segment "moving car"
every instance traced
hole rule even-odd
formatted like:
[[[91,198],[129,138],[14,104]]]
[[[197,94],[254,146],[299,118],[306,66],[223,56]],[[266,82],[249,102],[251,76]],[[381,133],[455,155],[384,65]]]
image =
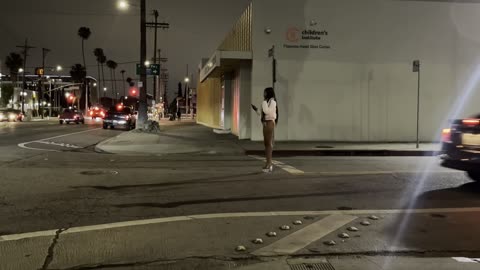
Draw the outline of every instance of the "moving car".
[[[59,116],[59,123],[61,124],[65,123],[68,124],[72,122],[76,123],[77,124],[81,123],[83,124],[86,122],[82,113],[76,110],[72,109],[65,109]]]
[[[11,121],[15,122],[18,121],[22,121],[24,120],[24,116],[22,112],[20,110],[10,109],[0,110],[0,121]]]
[[[443,161],[441,165],[445,167],[465,171],[472,180],[480,181],[480,114],[471,118],[454,120],[451,127],[442,131],[442,147],[443,153],[441,157]]]
[[[136,117],[134,112],[132,108],[120,105],[116,106],[118,107],[113,107],[107,112],[105,117],[103,121],[103,128],[106,129],[109,127],[113,129],[119,127],[126,128],[124,129],[129,130],[135,128],[136,121]]]
[[[99,107],[95,107],[91,109],[89,113],[89,116],[93,118],[91,119],[102,118],[102,120],[105,116],[105,114],[106,114],[104,109]]]

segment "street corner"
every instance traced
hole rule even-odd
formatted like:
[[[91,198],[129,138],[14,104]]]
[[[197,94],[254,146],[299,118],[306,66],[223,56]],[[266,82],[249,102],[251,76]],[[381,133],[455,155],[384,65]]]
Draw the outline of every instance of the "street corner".
[[[446,249],[451,254],[471,254],[478,256],[478,244],[480,240],[479,231],[475,225],[480,221],[475,208],[472,212],[464,211],[455,211],[459,209],[421,209],[417,211],[382,211],[376,214],[358,214],[356,219],[325,236],[320,241],[316,241],[299,251],[298,254],[323,255],[365,255],[369,254],[382,256],[387,255],[420,255],[444,256]],[[452,234],[452,224],[456,224],[456,231]]]
[[[20,263],[16,265],[14,260],[0,260],[1,269],[35,269],[40,268],[24,268],[24,255],[26,251],[35,249],[33,257],[38,258],[35,262],[41,266],[47,260],[49,269],[68,269],[82,266],[111,265],[121,263],[130,263],[155,262],[173,260],[181,260],[195,257],[202,258],[225,258],[225,260],[258,260],[257,250],[268,247],[294,234],[298,233],[327,217],[323,215],[311,215],[300,213],[268,213],[259,213],[216,214],[153,219],[105,224],[15,235],[7,235],[0,238],[0,250],[6,250],[11,246],[15,246],[19,249],[12,249],[2,255],[17,259]],[[304,233],[302,240],[307,241]]]

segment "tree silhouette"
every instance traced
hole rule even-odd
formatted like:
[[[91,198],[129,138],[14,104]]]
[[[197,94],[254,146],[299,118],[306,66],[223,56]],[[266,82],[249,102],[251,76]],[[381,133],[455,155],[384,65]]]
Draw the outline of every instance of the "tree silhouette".
[[[86,27],[80,27],[78,31],[78,35],[81,39],[82,43],[82,50],[83,62],[83,66],[86,67],[85,52],[84,48],[84,44],[85,40],[86,40],[90,37],[91,33],[90,29]]]
[[[23,66],[24,60],[20,54],[12,52],[6,57],[5,64],[9,70],[10,72],[12,82],[14,83],[17,81],[18,77],[18,73],[19,69]]]
[[[117,92],[116,86],[115,73],[115,69],[116,69],[118,65],[115,61],[111,60],[108,60],[106,63],[107,67],[110,68],[111,74],[111,78],[112,82],[111,87],[112,85],[112,92],[113,96],[111,97],[115,97]]]
[[[98,78],[99,84],[98,89],[102,89],[101,84],[101,78],[100,61],[101,60],[100,57],[103,56],[104,56],[104,52],[102,48],[95,48],[93,52],[94,56],[96,57],[98,74]]]
[[[106,65],[107,58],[104,54],[100,56],[98,60],[101,66],[102,75],[103,87],[105,87],[106,86],[105,82],[104,67],[105,63]]]
[[[80,64],[76,64],[72,66],[70,71],[70,75],[73,81],[77,83],[82,83],[86,77],[86,72],[85,67]]]

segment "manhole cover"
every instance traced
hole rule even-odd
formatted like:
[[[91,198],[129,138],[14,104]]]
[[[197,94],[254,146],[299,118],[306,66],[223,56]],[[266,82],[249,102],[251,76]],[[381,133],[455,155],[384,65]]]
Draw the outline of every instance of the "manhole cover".
[[[290,265],[290,269],[293,270],[335,270],[333,266],[329,263],[301,263],[303,264],[298,264]]]
[[[108,174],[115,175],[119,173],[116,171],[111,171],[99,170],[95,170],[93,171],[86,171],[80,172],[80,174],[85,175],[93,176],[94,175],[103,175]]]
[[[316,149],[330,149],[335,148],[333,146],[321,145],[319,146],[315,146]]]

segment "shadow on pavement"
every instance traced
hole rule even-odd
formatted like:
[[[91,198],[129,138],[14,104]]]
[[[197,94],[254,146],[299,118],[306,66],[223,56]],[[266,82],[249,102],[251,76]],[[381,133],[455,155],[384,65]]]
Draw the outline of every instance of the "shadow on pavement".
[[[434,253],[439,256],[480,256],[480,250],[480,215],[478,211],[464,212],[460,212],[464,208],[471,208],[480,207],[480,183],[471,182],[452,188],[442,189],[425,192],[416,198],[416,202],[413,206],[415,209],[458,208],[459,212],[451,211],[425,213],[405,214],[397,215],[385,229],[383,233],[392,251],[401,251],[418,252],[428,254]]]

